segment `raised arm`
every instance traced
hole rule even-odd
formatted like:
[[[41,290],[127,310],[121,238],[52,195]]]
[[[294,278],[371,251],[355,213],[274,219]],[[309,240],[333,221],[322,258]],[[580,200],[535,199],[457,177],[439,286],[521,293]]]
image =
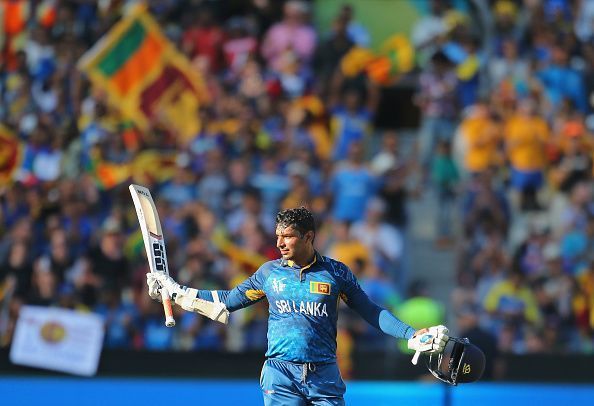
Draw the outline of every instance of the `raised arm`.
[[[261,300],[265,295],[262,289],[264,281],[264,270],[262,266],[258,271],[232,290],[201,290],[179,285],[174,279],[167,275],[159,273],[151,273],[147,274],[148,291],[151,298],[159,300],[161,287],[165,287],[170,294],[173,301],[185,310],[198,313],[225,324],[228,322],[229,313],[251,305]]]
[[[197,290],[196,297],[207,301],[223,303],[230,312],[244,308],[256,303],[265,297],[263,290],[264,278],[262,268],[260,269],[239,285],[231,290]]]

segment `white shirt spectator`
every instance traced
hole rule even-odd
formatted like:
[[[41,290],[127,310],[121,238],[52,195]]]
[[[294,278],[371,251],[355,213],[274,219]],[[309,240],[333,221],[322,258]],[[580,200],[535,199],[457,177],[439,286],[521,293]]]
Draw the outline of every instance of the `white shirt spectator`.
[[[590,0],[583,0],[579,2],[579,9],[576,16],[574,27],[575,34],[579,38],[581,42],[588,42],[592,37],[594,33],[594,1]]]
[[[365,220],[354,223],[351,229],[351,235],[360,241],[370,249],[375,263],[382,263],[386,261],[393,262],[397,262],[402,257],[403,243],[402,236],[397,228],[386,223],[381,219],[385,210],[385,204],[383,200],[375,198],[370,201],[367,207]]]

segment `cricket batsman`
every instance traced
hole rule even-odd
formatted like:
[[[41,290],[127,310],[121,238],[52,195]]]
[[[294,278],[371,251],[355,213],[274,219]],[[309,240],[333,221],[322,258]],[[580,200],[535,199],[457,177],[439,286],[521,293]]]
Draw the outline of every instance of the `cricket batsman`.
[[[321,255],[314,250],[315,224],[312,213],[304,207],[280,211],[276,218],[276,243],[282,258],[264,263],[253,275],[232,290],[218,291],[199,290],[179,285],[169,276],[163,273],[147,273],[148,293],[154,300],[160,300],[160,287],[165,287],[176,304],[188,311],[196,312],[223,323],[227,323],[230,312],[252,305],[266,297],[269,303],[268,346],[260,380],[265,405],[344,405],[344,395],[346,388],[336,362],[336,342],[338,307],[340,299],[357,312],[370,324],[391,336],[408,340],[408,348],[424,354],[437,354],[442,352],[448,339],[448,329],[444,326],[435,326],[416,331],[410,326],[398,319],[387,310],[373,303],[361,288],[351,270],[341,262]]]

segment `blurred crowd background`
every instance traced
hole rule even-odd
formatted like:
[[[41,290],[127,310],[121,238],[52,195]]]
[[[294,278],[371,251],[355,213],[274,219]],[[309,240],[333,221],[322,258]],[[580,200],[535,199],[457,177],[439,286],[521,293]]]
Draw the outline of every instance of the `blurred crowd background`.
[[[233,314],[229,327],[180,311],[176,329],[165,328],[161,305],[150,300],[145,290],[146,257],[126,182],[109,182],[95,170],[97,159],[116,164],[132,162],[142,151],[157,151],[171,158],[167,168],[154,168],[148,159],[142,183],[152,190],[163,225],[171,273],[179,283],[202,289],[230,289],[256,270],[260,263],[279,257],[273,239],[275,214],[280,209],[304,205],[314,211],[318,223],[317,250],[347,263],[371,298],[416,327],[450,321],[451,330],[471,338],[488,353],[594,352],[594,206],[592,202],[592,170],[594,115],[594,0],[431,0],[399,2],[419,9],[419,17],[408,31],[391,27],[398,64],[367,69],[366,52],[381,43],[358,18],[363,3],[333,2],[331,24],[313,24],[321,2],[256,0],[245,1],[151,0],[148,7],[168,37],[203,76],[212,101],[201,109],[202,130],[190,139],[182,139],[158,126],[145,134],[132,127],[76,67],[77,61],[119,18],[132,1],[7,1],[3,2],[3,34],[0,79],[0,120],[3,132],[15,134],[24,149],[17,169],[0,179],[0,345],[9,346],[20,305],[58,306],[102,314],[107,322],[105,348],[243,351],[266,349],[267,302]],[[409,207],[421,198],[435,200],[435,250],[452,250],[457,261],[450,302],[441,304],[427,294],[431,280],[410,278],[415,262],[408,258],[411,222]],[[339,352],[398,349],[393,340],[378,333],[344,308],[339,324]],[[415,128],[377,125],[379,113],[397,116],[400,111],[418,111],[419,121]],[[387,104],[386,90],[413,87],[414,93],[400,105]],[[0,143],[0,165],[9,162],[14,151]]]

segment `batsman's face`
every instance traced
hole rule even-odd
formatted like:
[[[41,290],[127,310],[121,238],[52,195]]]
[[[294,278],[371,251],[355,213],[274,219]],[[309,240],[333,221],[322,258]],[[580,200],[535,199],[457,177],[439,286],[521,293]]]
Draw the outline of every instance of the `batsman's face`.
[[[299,231],[296,230],[292,227],[286,227],[278,226],[276,229],[276,245],[280,252],[283,259],[290,260],[300,263],[304,258],[310,255],[310,247],[312,239],[309,232],[302,236]]]

